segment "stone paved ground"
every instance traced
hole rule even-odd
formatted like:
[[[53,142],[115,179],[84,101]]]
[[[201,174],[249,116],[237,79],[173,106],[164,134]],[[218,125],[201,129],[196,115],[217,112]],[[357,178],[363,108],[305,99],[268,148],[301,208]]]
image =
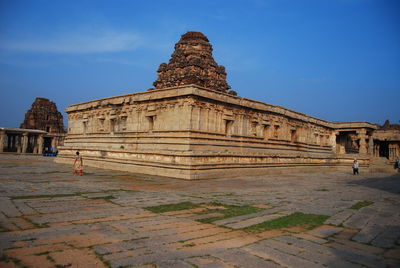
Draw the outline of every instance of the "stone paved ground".
[[[186,181],[131,174],[122,172],[89,168],[83,177],[73,177],[70,166],[52,163],[53,159],[36,156],[20,156],[1,154],[0,162],[0,267],[178,267],[297,267],[400,267],[400,174],[364,174],[355,177],[348,172],[280,175],[199,181]],[[197,220],[208,216],[198,215],[201,208],[159,213],[151,212],[144,207],[178,203],[188,201],[197,204],[207,204],[213,201],[230,205],[251,205],[262,209],[257,212],[215,221],[211,223],[202,223]],[[310,213],[329,216],[323,225],[312,230],[297,228],[265,231],[260,233],[248,233],[244,228],[262,222],[288,215],[294,212]],[[350,208],[360,201],[371,201],[358,210]],[[214,211],[208,217],[217,217],[223,214]]]

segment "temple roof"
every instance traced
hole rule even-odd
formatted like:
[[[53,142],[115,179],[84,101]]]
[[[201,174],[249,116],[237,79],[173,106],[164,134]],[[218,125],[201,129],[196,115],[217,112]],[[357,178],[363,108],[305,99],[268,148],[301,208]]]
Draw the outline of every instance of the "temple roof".
[[[153,84],[156,89],[164,88],[182,85],[188,85],[192,84],[219,91],[228,92],[230,87],[226,81],[226,74],[224,66],[218,65],[215,61],[212,55],[212,46],[206,36],[200,32],[190,31],[181,36],[180,40],[175,45],[175,49],[168,63],[161,63],[158,71],[158,78]]]

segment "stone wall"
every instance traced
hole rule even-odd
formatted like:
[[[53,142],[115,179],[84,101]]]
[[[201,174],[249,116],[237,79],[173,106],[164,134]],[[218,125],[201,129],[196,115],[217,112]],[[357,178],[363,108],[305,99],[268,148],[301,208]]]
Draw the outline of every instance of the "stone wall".
[[[335,130],[331,123],[283,108],[192,85],[136,93],[72,105],[66,109],[69,122],[69,131],[57,161],[68,163],[78,149],[84,157],[85,162],[95,166],[127,170],[133,172],[189,179],[224,177],[239,175],[250,175],[295,170],[318,170],[322,167],[334,169],[346,162],[339,159],[334,155],[335,141]]]

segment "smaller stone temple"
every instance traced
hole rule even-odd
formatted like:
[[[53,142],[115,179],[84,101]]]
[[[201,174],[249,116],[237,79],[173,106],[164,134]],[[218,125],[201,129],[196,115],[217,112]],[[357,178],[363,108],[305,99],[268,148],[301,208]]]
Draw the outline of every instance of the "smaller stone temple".
[[[56,104],[48,99],[39,97],[32,103],[31,109],[26,112],[23,123],[21,123],[20,128],[0,128],[0,152],[31,153],[39,154],[46,152],[55,151],[59,145],[62,145],[66,134],[63,123],[63,116],[57,109]]]
[[[46,98],[37,97],[32,104],[31,108],[26,112],[25,117],[23,123],[21,123],[20,128],[31,129],[36,129],[45,131],[49,133],[65,133],[63,122],[63,118],[62,114],[58,111],[55,103]]]

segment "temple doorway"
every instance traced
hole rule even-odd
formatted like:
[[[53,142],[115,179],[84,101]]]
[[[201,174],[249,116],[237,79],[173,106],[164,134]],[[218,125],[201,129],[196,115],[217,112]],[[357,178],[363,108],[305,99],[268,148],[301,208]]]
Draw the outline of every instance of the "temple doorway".
[[[389,159],[389,142],[385,141],[379,141],[379,157],[384,157]]]

